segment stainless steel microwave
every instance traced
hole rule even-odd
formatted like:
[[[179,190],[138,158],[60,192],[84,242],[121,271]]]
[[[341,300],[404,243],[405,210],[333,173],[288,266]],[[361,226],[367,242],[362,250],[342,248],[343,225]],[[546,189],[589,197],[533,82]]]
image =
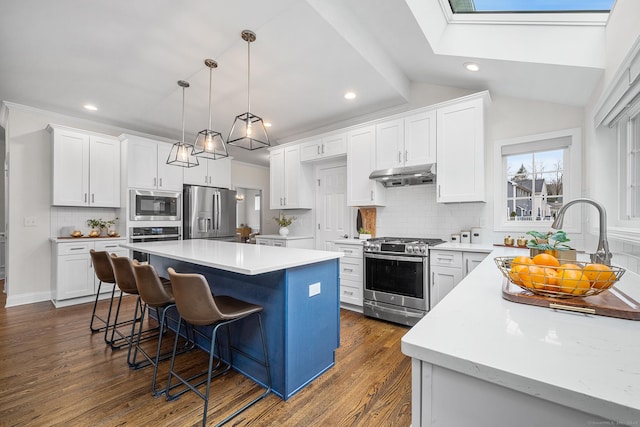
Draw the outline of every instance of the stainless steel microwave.
[[[181,205],[182,193],[178,192],[151,191],[147,190],[132,190],[130,192],[130,220],[135,221],[177,221],[181,220]]]

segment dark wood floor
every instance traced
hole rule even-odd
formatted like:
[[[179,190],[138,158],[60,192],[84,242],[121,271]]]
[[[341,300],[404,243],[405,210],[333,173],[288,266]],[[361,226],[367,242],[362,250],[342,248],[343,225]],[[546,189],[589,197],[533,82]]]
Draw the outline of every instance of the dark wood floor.
[[[203,401],[190,392],[173,402],[151,396],[150,389],[151,368],[132,371],[126,365],[126,350],[113,351],[105,346],[101,334],[90,334],[88,326],[92,305],[84,304],[56,310],[49,301],[4,309],[6,297],[0,296],[0,418],[0,426],[46,425],[101,426],[131,425],[186,426],[201,423]],[[410,426],[410,360],[400,352],[400,340],[408,328],[367,318],[357,313],[341,310],[341,345],[336,354],[336,365],[286,402],[274,395],[268,396],[228,424],[236,426]],[[214,382],[208,418],[210,424],[217,422],[241,399],[259,393],[260,389],[240,374],[233,372]],[[196,350],[183,355],[183,363],[189,363],[196,369],[205,366],[206,353]],[[167,367],[165,362],[160,368],[160,377],[164,383]],[[130,296],[125,302],[131,311],[134,301]],[[101,309],[106,309],[106,302],[101,302]]]

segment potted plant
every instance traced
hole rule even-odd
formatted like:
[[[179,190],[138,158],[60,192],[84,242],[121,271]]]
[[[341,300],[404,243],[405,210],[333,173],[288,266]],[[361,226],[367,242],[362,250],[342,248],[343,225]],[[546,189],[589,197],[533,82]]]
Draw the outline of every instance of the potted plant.
[[[358,230],[359,234],[359,239],[362,240],[367,240],[371,238],[372,236],[372,232],[362,227]]]
[[[565,232],[561,230],[553,232],[542,233],[535,231],[530,231],[525,233],[533,237],[527,244],[527,246],[530,250],[531,258],[541,253],[547,253],[554,256],[562,262],[576,261],[576,250],[567,245],[566,242],[570,241]]]
[[[88,219],[86,222],[88,226],[92,229],[89,234],[89,237],[98,237],[101,235],[107,235],[109,227],[113,225],[117,222],[118,218],[117,217],[111,220],[106,220],[106,221],[101,218],[97,219]],[[117,233],[113,234],[117,236]]]
[[[273,217],[273,218],[278,224],[280,226],[279,233],[282,236],[287,236],[289,232],[288,226],[292,224],[292,222],[297,218],[294,216],[287,217],[282,213],[280,213],[278,217]]]

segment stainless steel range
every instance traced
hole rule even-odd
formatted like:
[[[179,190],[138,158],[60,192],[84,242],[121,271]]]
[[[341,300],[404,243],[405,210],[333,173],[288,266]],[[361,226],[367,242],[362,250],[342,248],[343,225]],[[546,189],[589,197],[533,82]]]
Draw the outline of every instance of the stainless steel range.
[[[445,242],[441,239],[384,237],[367,240],[364,245],[364,298],[363,311],[365,315],[393,322],[411,326],[415,325],[428,312],[430,304],[429,263],[429,247]]]

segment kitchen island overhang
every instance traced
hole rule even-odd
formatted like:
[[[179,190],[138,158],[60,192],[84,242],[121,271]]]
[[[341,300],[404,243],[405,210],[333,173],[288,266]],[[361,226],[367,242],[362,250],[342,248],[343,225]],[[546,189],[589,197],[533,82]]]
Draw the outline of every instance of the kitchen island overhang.
[[[520,249],[497,249],[414,327],[402,339],[402,352],[412,358],[412,419],[414,425],[463,425],[465,418],[477,426],[600,425],[640,425],[640,323],[636,321],[576,313],[514,303],[502,298],[501,291],[504,278],[495,265],[493,257],[523,255]],[[640,277],[628,271],[615,286],[636,300],[640,300]]]
[[[264,320],[274,393],[286,400],[335,364],[335,351],[339,346],[339,260],[342,254],[338,252],[321,251],[252,245],[200,239],[177,241],[122,244],[124,248],[150,254],[150,262],[160,275],[166,275],[167,267],[172,267],[178,272],[200,273],[206,277],[215,295],[228,295],[262,306],[264,310]],[[260,354],[260,340],[254,325],[240,322],[233,331],[234,345],[251,354]],[[250,360],[242,357],[235,357],[232,362],[235,369],[263,384],[265,380],[263,370]],[[222,337],[222,355],[226,354],[226,338]]]

